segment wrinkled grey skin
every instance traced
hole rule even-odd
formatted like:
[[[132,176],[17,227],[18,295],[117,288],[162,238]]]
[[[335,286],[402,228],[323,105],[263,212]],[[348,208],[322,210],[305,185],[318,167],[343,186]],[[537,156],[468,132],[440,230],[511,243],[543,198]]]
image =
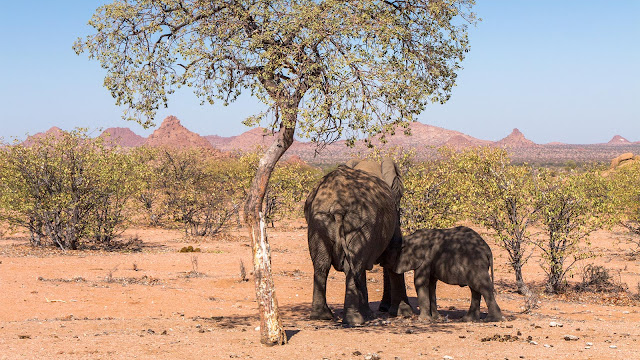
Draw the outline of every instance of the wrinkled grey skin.
[[[496,302],[494,294],[493,271],[493,256],[490,248],[478,233],[468,227],[460,226],[455,228],[445,229],[425,229],[419,230],[403,238],[402,249],[393,271],[403,273],[410,270],[414,270],[414,279],[420,310],[420,319],[434,319],[439,317],[436,302],[436,284],[439,279],[448,284],[464,286],[469,286],[472,294],[470,307],[467,313],[461,320],[466,321],[476,321],[480,319],[480,299],[484,297],[488,310],[487,321],[501,321],[502,317],[500,309]]]
[[[369,307],[366,280],[366,270],[371,270],[375,263],[389,263],[387,248],[396,248],[395,255],[399,252],[402,240],[399,229],[398,206],[395,199],[401,199],[401,182],[397,179],[395,188],[400,190],[394,194],[391,187],[378,176],[359,169],[357,163],[350,163],[355,169],[345,165],[340,166],[325,176],[309,195],[305,203],[304,211],[308,226],[308,241],[310,254],[314,268],[314,286],[311,319],[333,319],[333,314],[326,302],[326,288],[327,276],[332,265],[335,270],[344,272],[346,276],[346,285],[343,321],[348,324],[360,324],[373,316]],[[385,294],[382,299],[388,302],[380,307],[387,308],[392,315],[410,315],[413,311],[408,304],[403,274],[396,274],[387,270],[385,274]],[[382,169],[379,163],[376,168]]]

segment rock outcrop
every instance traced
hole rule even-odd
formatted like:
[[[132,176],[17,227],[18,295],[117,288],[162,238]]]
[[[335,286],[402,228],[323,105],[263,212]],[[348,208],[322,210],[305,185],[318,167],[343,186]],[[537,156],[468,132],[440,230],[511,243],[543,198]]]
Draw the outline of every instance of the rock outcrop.
[[[531,147],[538,146],[534,142],[526,138],[522,132],[521,133],[516,127],[508,136],[500,140],[495,143],[496,146],[509,148],[522,147]]]
[[[610,167],[612,170],[631,164],[635,162],[640,161],[640,155],[635,155],[632,153],[624,153],[613,159],[612,159]]]
[[[606,144],[611,145],[627,145],[632,144],[630,141],[623,137],[619,135],[616,135]]]
[[[182,125],[177,117],[173,116],[169,116],[163,120],[163,121],[159,128],[154,131],[145,141],[145,145],[153,147],[164,147],[180,149],[193,148],[197,148],[214,151],[216,150],[205,138],[195,133],[190,131]]]

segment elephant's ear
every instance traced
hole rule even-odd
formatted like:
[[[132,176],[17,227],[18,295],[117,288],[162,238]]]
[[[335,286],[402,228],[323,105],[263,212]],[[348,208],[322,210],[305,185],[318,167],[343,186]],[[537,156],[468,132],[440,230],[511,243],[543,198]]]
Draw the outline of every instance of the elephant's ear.
[[[382,178],[391,188],[393,193],[396,204],[399,204],[404,191],[404,187],[403,182],[397,165],[390,157],[385,157],[382,162],[381,166]]]
[[[382,176],[381,167],[380,163],[377,162],[372,160],[363,160],[359,162],[358,162],[354,168],[355,169],[361,170],[366,172],[372,175],[384,180]]]
[[[359,159],[352,159],[348,161],[347,161],[345,165],[351,168],[355,168],[360,161]]]

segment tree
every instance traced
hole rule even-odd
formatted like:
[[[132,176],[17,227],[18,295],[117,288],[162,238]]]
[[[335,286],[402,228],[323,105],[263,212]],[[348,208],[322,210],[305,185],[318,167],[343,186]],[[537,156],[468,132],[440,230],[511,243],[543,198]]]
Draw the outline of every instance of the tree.
[[[321,144],[345,136],[351,145],[358,136],[392,132],[396,125],[406,125],[430,102],[444,102],[449,99],[459,65],[468,49],[466,22],[476,22],[470,9],[474,0],[359,1],[339,0],[279,0],[269,1],[247,0],[232,1],[214,0],[117,0],[98,9],[90,22],[97,32],[75,42],[76,53],[87,52],[90,58],[98,60],[107,72],[104,83],[118,104],[127,106],[125,117],[149,126],[159,106],[167,104],[169,95],[181,86],[189,86],[204,101],[222,100],[224,104],[234,101],[244,89],[268,105],[268,110],[245,121],[248,126],[268,119],[277,136],[261,159],[245,202],[244,215],[251,232],[256,290],[261,315],[261,341],[269,345],[286,343],[286,337],[282,328],[271,273],[270,252],[265,230],[261,226],[261,215],[268,182],[276,163],[293,142],[295,132]]]
[[[464,166],[472,166],[467,171],[471,180],[468,194],[469,212],[472,218],[487,228],[493,230],[498,245],[507,251],[510,264],[515,274],[517,290],[521,294],[529,296],[530,292],[523,279],[522,269],[530,256],[526,254],[528,248],[531,244],[530,226],[535,222],[538,211],[538,206],[536,202],[536,179],[538,175],[535,169],[525,165],[520,166],[512,165],[505,150],[485,148],[479,151],[469,151],[460,157],[467,159]]]
[[[638,252],[640,248],[640,162],[637,161],[626,165],[615,170],[616,171],[607,175],[615,192],[615,199],[617,203],[619,211],[620,223],[631,232],[632,236],[629,241],[635,244],[638,247],[633,251]]]
[[[402,200],[402,224],[405,232],[411,232],[423,228],[443,228],[452,226],[462,218],[464,203],[462,199],[466,198],[465,188],[462,184],[463,177],[460,169],[450,156],[445,156],[431,161],[421,162],[415,162],[409,166],[403,176],[405,190]]]
[[[611,183],[595,171],[588,171],[584,173],[557,174],[559,175],[548,174],[541,182],[536,201],[540,210],[540,221],[545,237],[534,242],[542,251],[542,255],[546,266],[543,268],[547,275],[546,291],[550,293],[557,293],[563,291],[565,284],[565,277],[576,262],[589,256],[588,252],[581,249],[581,240],[585,240],[584,245],[588,245],[588,236],[594,231],[608,224],[615,219],[615,203],[611,197]]]

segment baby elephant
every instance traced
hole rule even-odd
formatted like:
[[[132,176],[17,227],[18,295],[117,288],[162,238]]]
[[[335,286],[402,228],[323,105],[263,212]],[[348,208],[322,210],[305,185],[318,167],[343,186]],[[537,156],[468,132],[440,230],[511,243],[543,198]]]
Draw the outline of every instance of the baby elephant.
[[[502,319],[501,311],[495,300],[493,280],[493,258],[491,250],[487,244],[478,233],[468,227],[460,226],[455,228],[445,229],[421,229],[403,238],[402,249],[395,266],[391,269],[397,273],[403,273],[410,270],[415,270],[414,279],[420,310],[420,319],[439,318],[436,303],[436,282],[440,280],[452,285],[469,286],[472,294],[471,304],[468,312],[461,320],[466,321],[477,321],[480,317],[480,300],[483,295],[488,308],[487,321],[498,321]]]

